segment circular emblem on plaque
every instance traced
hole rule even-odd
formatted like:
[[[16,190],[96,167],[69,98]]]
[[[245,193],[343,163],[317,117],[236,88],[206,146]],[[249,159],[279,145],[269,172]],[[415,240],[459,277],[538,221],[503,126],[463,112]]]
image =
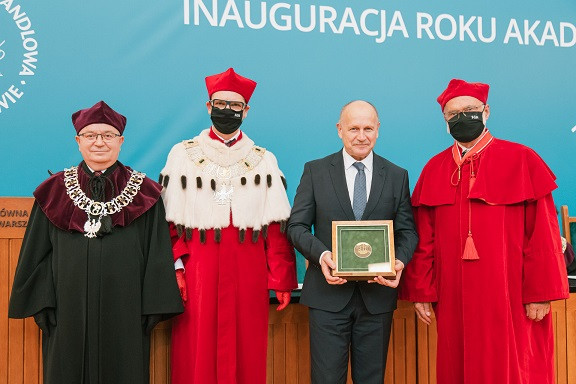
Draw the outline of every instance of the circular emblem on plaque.
[[[354,248],[354,253],[357,257],[362,258],[366,258],[370,256],[372,252],[372,248],[371,245],[365,242],[361,242],[357,244],[356,244]]]

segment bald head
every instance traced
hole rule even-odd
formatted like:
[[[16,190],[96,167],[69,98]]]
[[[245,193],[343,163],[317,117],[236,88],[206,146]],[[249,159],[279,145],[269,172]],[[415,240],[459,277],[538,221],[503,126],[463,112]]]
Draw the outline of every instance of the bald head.
[[[353,109],[360,108],[364,108],[371,109],[375,115],[377,120],[378,119],[379,119],[377,110],[373,104],[367,101],[361,100],[355,100],[348,103],[343,106],[340,113],[340,117],[339,121],[341,121],[344,114],[348,112],[346,111],[351,108]]]

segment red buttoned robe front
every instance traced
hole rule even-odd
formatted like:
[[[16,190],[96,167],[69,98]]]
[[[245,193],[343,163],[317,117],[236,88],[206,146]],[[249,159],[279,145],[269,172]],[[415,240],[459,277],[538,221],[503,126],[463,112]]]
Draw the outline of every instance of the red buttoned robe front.
[[[215,242],[214,230],[206,230],[206,242],[201,244],[199,231],[194,228],[190,241],[183,234],[173,246],[175,258],[181,256],[184,264],[188,298],[184,313],[174,319],[172,330],[172,384],[264,384],[266,380],[266,364],[269,300],[269,290],[290,291],[296,287],[294,251],[278,223],[271,223],[265,240],[261,233],[256,242],[252,243],[252,229],[247,230],[244,242],[240,242],[239,229],[232,226],[222,229],[220,243]],[[179,237],[172,226],[173,239]]]

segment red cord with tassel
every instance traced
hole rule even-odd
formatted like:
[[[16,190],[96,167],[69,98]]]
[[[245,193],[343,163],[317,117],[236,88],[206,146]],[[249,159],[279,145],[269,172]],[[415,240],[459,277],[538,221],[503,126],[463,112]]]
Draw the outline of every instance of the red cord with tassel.
[[[479,258],[473,239],[471,231],[470,233],[469,231],[468,236],[465,245],[464,251],[462,259],[465,260],[478,260]]]
[[[471,228],[471,201],[469,198],[468,202],[469,212],[468,222],[469,226],[468,236],[465,245],[464,252],[462,258],[464,260],[479,260],[478,252],[477,251],[473,240]],[[473,164],[474,157],[470,158],[471,173],[470,178],[469,191],[471,191],[475,181],[475,173]]]

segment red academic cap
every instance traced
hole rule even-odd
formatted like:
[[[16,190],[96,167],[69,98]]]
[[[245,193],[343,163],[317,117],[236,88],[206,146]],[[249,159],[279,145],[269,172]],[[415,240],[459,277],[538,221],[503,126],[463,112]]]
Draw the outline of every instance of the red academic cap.
[[[229,68],[227,71],[206,77],[205,80],[209,96],[210,99],[214,93],[220,91],[232,91],[242,95],[247,104],[254,91],[257,84],[255,81],[239,75],[235,73],[233,68]]]
[[[96,123],[104,123],[114,127],[122,134],[125,128],[127,119],[126,117],[116,112],[103,101],[100,101],[90,108],[79,110],[72,115],[72,122],[78,134],[82,129],[88,125]]]
[[[447,102],[456,97],[461,96],[470,96],[475,98],[486,104],[490,85],[482,83],[471,83],[458,79],[452,79],[449,83],[447,87],[437,99],[443,111]]]

